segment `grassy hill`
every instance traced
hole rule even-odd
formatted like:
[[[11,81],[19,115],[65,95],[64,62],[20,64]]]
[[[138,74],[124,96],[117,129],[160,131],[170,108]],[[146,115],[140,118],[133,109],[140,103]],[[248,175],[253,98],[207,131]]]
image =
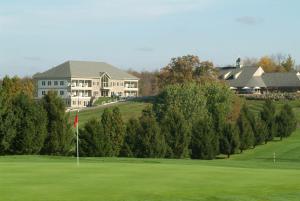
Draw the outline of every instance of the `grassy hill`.
[[[229,159],[205,161],[201,160],[136,159],[120,158],[82,158],[78,168],[74,157],[22,156],[14,156],[0,157],[0,200],[11,201],[38,201],[42,200],[53,201],[117,201],[121,200],[136,201],[193,201],[197,200],[224,201],[298,201],[300,196],[300,134],[299,129],[292,137],[281,142],[272,142],[253,150],[249,150],[242,154],[236,155]],[[273,164],[273,151],[277,156],[277,161]]]
[[[142,111],[149,103],[141,102],[127,101],[129,102],[121,102],[113,104],[91,108],[88,108],[79,112],[79,127],[83,126],[89,119],[96,117],[96,118],[100,118],[105,108],[110,108],[115,106],[119,107],[124,121],[126,121],[130,119],[131,118],[136,118],[140,116]],[[70,121],[73,121],[76,114],[75,110],[74,112],[70,112]]]
[[[142,110],[151,103],[141,102],[127,101],[129,102],[122,102],[114,104],[104,106],[100,106],[92,108],[89,108],[85,110],[79,112],[79,127],[83,126],[85,122],[94,117],[99,118],[100,118],[105,108],[110,107],[118,106],[120,108],[124,121],[128,120],[132,117],[136,118],[140,116]],[[247,100],[247,103],[251,110],[255,112],[259,112],[262,108],[264,101],[252,100]],[[297,117],[300,123],[300,101],[298,100],[296,101],[288,101],[293,107]],[[286,102],[284,101],[276,101],[275,104],[277,109],[278,109]],[[73,121],[76,113],[74,111],[70,113],[70,121]]]

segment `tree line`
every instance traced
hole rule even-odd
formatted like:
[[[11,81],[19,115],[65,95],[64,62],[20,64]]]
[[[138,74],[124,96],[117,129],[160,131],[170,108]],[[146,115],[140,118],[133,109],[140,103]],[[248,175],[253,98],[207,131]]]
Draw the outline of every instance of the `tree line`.
[[[154,104],[143,110],[139,119],[131,119],[127,122],[124,122],[118,108],[106,109],[100,119],[92,119],[86,123],[80,131],[80,149],[81,155],[88,156],[111,156],[151,158],[183,158],[206,159],[214,159],[220,154],[224,154],[229,157],[231,154],[240,153],[247,149],[272,141],[276,137],[284,138],[289,136],[296,128],[296,119],[294,114],[290,105],[284,104],[277,114],[273,101],[267,100],[264,104],[262,110],[257,114],[253,113],[244,103],[236,119],[230,118],[233,111],[233,107],[232,102],[235,95],[224,85],[220,83],[211,83],[203,85],[196,83],[181,84],[169,85],[158,96]]]
[[[61,98],[59,98],[55,92],[50,92],[40,100],[36,100],[33,98],[32,83],[20,79],[15,77],[14,78],[4,77],[0,90],[0,154],[36,154],[59,155],[70,155],[74,150],[74,134],[69,120],[68,114],[65,113],[65,105]]]

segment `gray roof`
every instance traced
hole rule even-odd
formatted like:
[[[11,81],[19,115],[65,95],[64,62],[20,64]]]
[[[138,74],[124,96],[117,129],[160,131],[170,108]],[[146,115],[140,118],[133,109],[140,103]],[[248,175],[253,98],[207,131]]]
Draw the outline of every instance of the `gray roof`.
[[[109,64],[102,62],[80,61],[68,61],[48,70],[42,73],[38,73],[33,76],[35,79],[46,78],[67,78],[76,77],[81,78],[79,77],[90,78],[96,78],[100,77],[101,74],[106,73],[113,79],[118,79],[122,80],[127,79],[138,79],[138,78],[119,69]]]
[[[224,79],[224,75],[228,74],[227,75],[225,81],[232,87],[240,88],[247,87],[264,87],[262,88],[269,87],[278,87],[276,88],[285,87],[300,87],[300,75],[297,74],[297,72],[288,72],[264,73],[260,76],[254,76],[254,74],[258,69],[260,67],[253,67],[231,68],[227,67],[225,68],[220,68],[219,73],[221,78]],[[232,78],[230,78],[234,76],[238,74],[239,74],[236,79]]]
[[[231,70],[227,71],[225,74],[228,72],[230,72],[229,73],[228,77],[237,75],[238,74],[239,74],[237,78],[235,79],[230,79],[226,80],[230,86],[235,87],[266,87],[266,86],[263,80],[260,76],[253,76],[256,71],[257,71],[259,67],[241,67],[243,68],[238,68]]]
[[[296,72],[284,72],[282,73],[266,73],[262,76],[264,81],[268,87],[300,87],[300,81],[299,77]]]

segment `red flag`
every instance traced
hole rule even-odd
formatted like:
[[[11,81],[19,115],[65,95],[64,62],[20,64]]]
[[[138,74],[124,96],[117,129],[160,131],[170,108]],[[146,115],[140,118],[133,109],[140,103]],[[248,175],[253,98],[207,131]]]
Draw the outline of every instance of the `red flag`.
[[[77,112],[74,120],[74,127],[75,129],[78,123],[78,114]]]

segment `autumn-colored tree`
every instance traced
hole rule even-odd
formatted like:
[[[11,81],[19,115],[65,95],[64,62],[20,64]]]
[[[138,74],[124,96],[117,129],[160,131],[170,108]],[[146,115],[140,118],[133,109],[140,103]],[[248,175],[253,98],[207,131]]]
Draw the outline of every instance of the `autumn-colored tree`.
[[[276,72],[278,67],[272,58],[268,56],[265,56],[261,57],[258,63],[259,66],[262,67],[265,72]]]
[[[201,62],[198,56],[191,55],[187,55],[185,56],[174,58],[172,58],[170,62],[166,67],[162,68],[159,74],[159,87],[162,88],[168,85],[173,84],[181,84],[189,82],[194,81],[200,82],[204,80],[208,80],[212,79],[216,80],[217,76],[217,74],[216,70],[215,70],[212,62],[206,61]]]
[[[2,81],[2,89],[6,95],[7,98],[9,99],[15,97],[17,94],[22,93],[29,96],[29,97],[33,97],[35,92],[34,81],[30,78],[27,77],[23,78],[22,79],[16,76],[11,78],[7,76],[5,76]]]

